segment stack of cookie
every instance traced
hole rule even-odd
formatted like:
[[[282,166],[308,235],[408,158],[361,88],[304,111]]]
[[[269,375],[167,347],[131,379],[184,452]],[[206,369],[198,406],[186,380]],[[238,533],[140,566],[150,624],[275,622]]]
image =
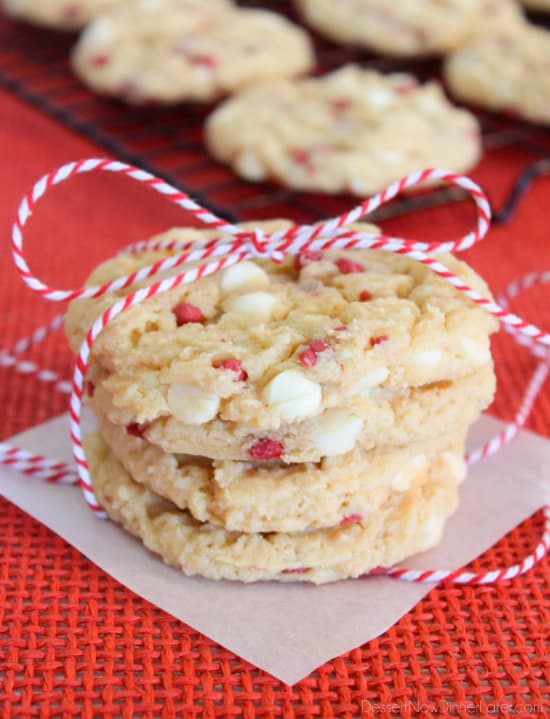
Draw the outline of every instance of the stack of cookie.
[[[434,546],[440,540],[444,522],[456,507],[458,485],[465,475],[464,438],[468,428],[492,398],[495,384],[488,337],[496,328],[496,320],[419,263],[400,256],[370,250],[303,253],[278,265],[265,261],[246,262],[144,301],[111,321],[95,341],[86,385],[88,402],[98,420],[99,430],[87,439],[86,449],[96,496],[109,515],[170,564],[188,574],[245,581],[265,580],[326,582],[367,573]],[[65,329],[75,352],[95,319],[131,288],[110,295],[71,303]],[[98,267],[88,280],[94,286],[130,273],[171,254],[168,250],[118,256]],[[487,286],[467,265],[448,255],[442,261],[471,286],[488,296]],[[170,241],[203,241],[214,236],[214,232],[177,228],[159,238]],[[284,220],[260,224],[265,232],[289,226]]]

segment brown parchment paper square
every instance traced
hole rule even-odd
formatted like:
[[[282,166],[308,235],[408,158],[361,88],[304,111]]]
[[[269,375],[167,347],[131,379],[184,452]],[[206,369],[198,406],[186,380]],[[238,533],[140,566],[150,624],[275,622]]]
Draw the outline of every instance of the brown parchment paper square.
[[[257,583],[253,585],[189,578],[166,566],[139,543],[114,524],[94,518],[76,487],[47,484],[0,467],[0,493],[60,535],[103,569],[136,593],[286,683],[294,684],[321,664],[383,633],[427,593],[431,586],[410,584],[382,577],[345,581],[318,587],[302,584]],[[480,554],[508,531],[550,500],[550,441],[524,431],[509,447],[472,468],[462,488],[460,508],[448,524],[442,544],[438,548],[409,560],[406,565],[413,568],[455,569]],[[14,445],[65,461],[70,459],[68,415],[64,415],[12,438]],[[504,426],[494,419],[484,416],[471,431],[472,444],[477,445]]]

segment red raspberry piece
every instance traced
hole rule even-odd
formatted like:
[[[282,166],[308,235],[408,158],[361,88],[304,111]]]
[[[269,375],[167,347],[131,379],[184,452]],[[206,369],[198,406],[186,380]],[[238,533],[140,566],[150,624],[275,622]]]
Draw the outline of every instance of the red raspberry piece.
[[[361,521],[362,519],[362,515],[358,514],[352,514],[343,518],[340,522],[340,526],[347,526]]]
[[[126,426],[126,430],[128,434],[139,438],[144,440],[143,430],[138,423],[132,423]]]
[[[192,64],[205,66],[213,69],[217,67],[218,63],[217,59],[211,55],[197,55],[193,56],[188,56],[188,59]]]
[[[310,348],[301,352],[298,356],[298,361],[303,365],[307,367],[311,367],[315,365],[317,361],[317,356],[315,352]]]
[[[181,302],[173,308],[173,312],[176,318],[176,322],[178,327],[188,323],[202,323],[204,320],[204,316],[200,308],[186,302]]]
[[[344,325],[333,328],[335,329],[334,330],[334,331],[339,332],[343,332],[348,330],[348,327]]]
[[[266,461],[279,459],[282,455],[285,448],[282,443],[276,440],[269,438],[259,438],[248,450],[248,455],[251,459],[259,461]]]
[[[298,356],[298,361],[305,366],[310,367],[314,366],[316,363],[318,354],[329,349],[329,345],[322,339],[316,339],[308,343],[307,349],[303,350]]]
[[[87,381],[86,384],[86,392],[89,397],[93,397],[95,390],[95,386],[93,382],[91,381]]]
[[[283,570],[281,574],[302,574],[308,571],[308,567],[297,567],[299,568],[287,569]]]
[[[311,163],[311,158],[310,153],[304,150],[293,150],[291,153],[292,160],[297,164],[309,167]]]
[[[365,271],[365,267],[361,264],[353,261],[347,258],[340,258],[334,262],[339,270],[342,274],[349,274],[354,273],[361,272]]]
[[[329,349],[329,345],[325,341],[321,339],[314,339],[309,344],[309,348],[315,352],[316,354],[320,353]]]
[[[345,98],[336,98],[331,101],[330,105],[332,109],[335,113],[340,113],[344,112],[348,110],[351,104],[349,100]]]
[[[309,250],[305,250],[305,251],[295,256],[294,263],[296,270],[301,270],[305,266],[310,263],[319,261],[323,259],[323,254],[321,251]]]
[[[373,347],[377,345],[381,344],[389,340],[389,338],[386,334],[381,336],[375,337],[370,339],[370,346]]]
[[[107,65],[109,61],[109,57],[104,54],[95,54],[90,59],[90,64],[94,67],[98,68]]]
[[[246,372],[242,367],[240,361],[234,358],[228,358],[219,360],[213,363],[213,368],[219,368],[229,370],[235,374],[234,381],[245,381],[248,376]]]
[[[368,290],[363,290],[359,295],[359,301],[364,302],[371,300],[373,296],[372,295]]]

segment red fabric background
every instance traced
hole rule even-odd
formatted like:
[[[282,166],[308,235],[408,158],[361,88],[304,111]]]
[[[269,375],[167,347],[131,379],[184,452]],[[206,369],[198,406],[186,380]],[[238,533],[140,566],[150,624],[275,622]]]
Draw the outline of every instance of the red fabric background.
[[[383,636],[327,664],[291,689],[132,594],[59,538],[6,501],[0,499],[0,715],[7,719],[33,717],[266,717],[345,717],[387,714],[394,701],[399,715],[420,716],[541,716],[550,710],[548,644],[550,621],[550,563],[546,559],[524,577],[498,587],[468,588],[438,587]],[[124,245],[185,221],[180,210],[127,179],[101,176],[80,177],[51,193],[40,205],[26,235],[33,268],[57,286],[77,286],[94,263]],[[9,228],[22,195],[40,175],[63,162],[104,153],[5,93],[0,93],[0,226],[5,243],[0,266],[0,346],[7,347],[60,311],[59,305],[42,301],[21,285],[8,255]],[[493,229],[488,240],[465,256],[489,281],[496,294],[514,277],[550,266],[549,181],[546,177],[535,184],[509,225]],[[22,377],[9,369],[0,369],[1,439],[65,411],[67,400],[45,385]],[[511,418],[534,362],[501,333],[494,343],[500,387],[492,412],[503,419]],[[472,217],[470,208],[460,206],[445,210],[427,211],[386,223],[386,230],[424,239],[456,236]],[[519,169],[531,159],[517,150],[505,150],[484,163],[473,176],[488,189],[498,207]],[[474,567],[495,566],[519,559],[536,543],[541,527],[540,512],[504,539]],[[68,379],[72,361],[60,335],[28,355]],[[514,305],[525,316],[549,328],[550,311],[547,292],[535,288]],[[528,424],[532,430],[550,436],[550,393],[547,385]]]

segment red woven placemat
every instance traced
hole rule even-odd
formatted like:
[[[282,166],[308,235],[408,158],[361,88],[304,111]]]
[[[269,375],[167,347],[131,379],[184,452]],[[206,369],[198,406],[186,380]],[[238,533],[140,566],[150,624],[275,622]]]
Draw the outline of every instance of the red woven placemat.
[[[32,717],[141,717],[350,717],[362,715],[439,716],[542,716],[550,711],[548,643],[550,623],[550,565],[547,559],[522,578],[499,587],[436,588],[382,637],[328,663],[291,689],[131,593],[44,527],[2,499],[0,503],[0,716],[5,719]],[[180,211],[121,178],[80,178],[47,197],[40,209],[40,218],[31,223],[29,238],[34,264],[59,285],[76,284],[91,264],[125,244],[182,222]],[[0,92],[0,223],[7,245],[8,231],[19,198],[38,175],[67,160],[99,154],[96,148]],[[488,278],[497,293],[513,277],[550,264],[547,222],[548,180],[541,180],[529,193],[510,226],[496,228],[487,242],[467,257]],[[42,385],[3,368],[0,372],[0,400],[3,410],[2,439],[66,410],[66,399]],[[21,285],[7,257],[7,247],[0,262],[1,346],[8,346],[55,314],[59,308],[40,301]],[[499,372],[499,394],[492,411],[501,418],[511,417],[533,361],[502,335],[494,342]],[[468,216],[468,208],[428,211],[387,223],[394,233],[422,230],[423,238],[453,235]],[[473,566],[494,566],[514,561],[535,545],[542,524],[539,513],[501,541]],[[475,175],[498,201],[506,192],[512,175],[529,161],[519,152],[509,149]],[[61,337],[52,339],[29,356],[68,378],[71,360]],[[534,290],[519,301],[518,309],[526,316],[549,327],[550,310],[542,292]],[[550,394],[546,388],[528,426],[541,434],[550,435]]]

